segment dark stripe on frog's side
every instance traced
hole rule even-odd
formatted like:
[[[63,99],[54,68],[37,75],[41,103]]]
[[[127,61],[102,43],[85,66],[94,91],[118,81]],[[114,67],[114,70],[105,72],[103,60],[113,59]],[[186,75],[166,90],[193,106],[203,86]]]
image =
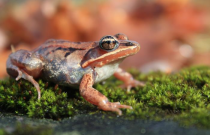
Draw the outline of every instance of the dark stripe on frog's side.
[[[79,49],[75,48],[77,49],[69,47],[67,48],[59,47],[57,48],[47,52],[46,56],[50,54],[50,53],[54,53],[59,50],[65,51],[66,52],[64,56],[66,57],[72,53],[77,50],[82,50],[84,49]]]
[[[46,56],[53,52],[54,48],[53,48],[42,47],[38,49],[37,52],[39,54]]]
[[[70,51],[71,52],[76,50],[80,50],[82,49],[77,49],[69,47],[70,48],[57,47],[59,48],[57,48],[53,51],[61,50],[66,51]]]
[[[75,51],[78,50],[84,50],[82,49],[75,48],[77,49],[73,48],[70,48],[72,47],[66,48],[58,47],[57,50],[56,48],[54,52],[58,50],[61,50],[66,51],[66,52],[64,56],[65,58]]]
[[[71,54],[71,52],[67,52],[64,57],[66,58],[67,56]]]

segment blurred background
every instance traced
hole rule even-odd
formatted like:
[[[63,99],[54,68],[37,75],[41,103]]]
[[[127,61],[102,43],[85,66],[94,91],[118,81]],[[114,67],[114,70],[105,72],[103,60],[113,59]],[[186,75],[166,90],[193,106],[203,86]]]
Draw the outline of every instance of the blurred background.
[[[133,67],[145,73],[154,70],[160,70],[164,72],[169,72],[176,71],[184,67],[194,65],[210,65],[210,0],[29,0],[0,0],[0,78],[3,78],[7,76],[6,69],[6,61],[11,51],[10,46],[13,45],[16,50],[21,49],[32,50],[40,45],[48,39],[63,39],[73,41],[98,41],[103,35],[113,35],[117,33],[123,33],[127,35],[129,39],[139,42],[141,46],[141,49],[138,54],[125,59],[121,65],[125,69]]]

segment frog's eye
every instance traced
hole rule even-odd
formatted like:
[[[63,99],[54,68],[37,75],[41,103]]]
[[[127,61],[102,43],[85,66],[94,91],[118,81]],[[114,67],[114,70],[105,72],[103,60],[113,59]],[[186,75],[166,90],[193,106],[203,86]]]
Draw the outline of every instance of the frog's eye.
[[[119,45],[119,41],[113,36],[106,36],[102,37],[99,43],[100,48],[107,51],[111,51],[117,49]]]
[[[113,35],[119,40],[129,40],[127,36],[125,34],[120,33]]]

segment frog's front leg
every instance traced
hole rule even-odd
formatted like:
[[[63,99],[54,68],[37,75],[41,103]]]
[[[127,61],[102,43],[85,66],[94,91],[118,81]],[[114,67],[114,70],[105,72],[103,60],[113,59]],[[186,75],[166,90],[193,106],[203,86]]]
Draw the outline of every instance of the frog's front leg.
[[[80,93],[86,101],[90,102],[90,103],[95,105],[99,107],[98,108],[103,110],[106,111],[113,111],[118,113],[118,115],[122,115],[122,113],[120,109],[119,108],[133,109],[131,108],[133,107],[126,105],[122,105],[118,102],[114,102],[114,103],[108,101],[108,98],[92,87],[93,83],[94,85],[94,80],[93,75],[92,73],[88,73],[83,76],[80,86]]]
[[[40,60],[36,58],[32,58],[30,53],[28,51],[24,50],[19,50],[19,51],[12,53],[9,57],[7,61],[7,71],[9,75],[16,78],[16,82],[17,81],[21,78],[22,78],[29,81],[30,82],[34,85],[38,93],[38,99],[40,99],[41,95],[39,84],[34,80],[34,77],[37,77],[41,72],[42,68],[42,64],[41,60]]]
[[[144,83],[134,79],[131,74],[127,72],[120,68],[118,68],[116,72],[115,70],[114,76],[118,79],[124,82],[125,83],[121,86],[127,88],[127,91],[131,91],[129,90],[133,87],[139,86],[143,86],[145,85]]]

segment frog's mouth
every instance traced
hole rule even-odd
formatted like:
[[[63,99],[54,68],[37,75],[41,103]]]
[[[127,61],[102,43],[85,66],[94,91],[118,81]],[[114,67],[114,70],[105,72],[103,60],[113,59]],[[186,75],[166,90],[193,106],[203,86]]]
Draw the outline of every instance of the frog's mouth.
[[[99,55],[95,58],[91,58],[87,59],[84,63],[83,61],[81,65],[84,69],[85,68],[89,66],[96,67],[101,67],[111,62],[122,59],[131,55],[133,55],[137,53],[140,49],[140,45],[138,43],[137,45],[131,46],[121,46],[117,49],[111,52],[106,53]]]

